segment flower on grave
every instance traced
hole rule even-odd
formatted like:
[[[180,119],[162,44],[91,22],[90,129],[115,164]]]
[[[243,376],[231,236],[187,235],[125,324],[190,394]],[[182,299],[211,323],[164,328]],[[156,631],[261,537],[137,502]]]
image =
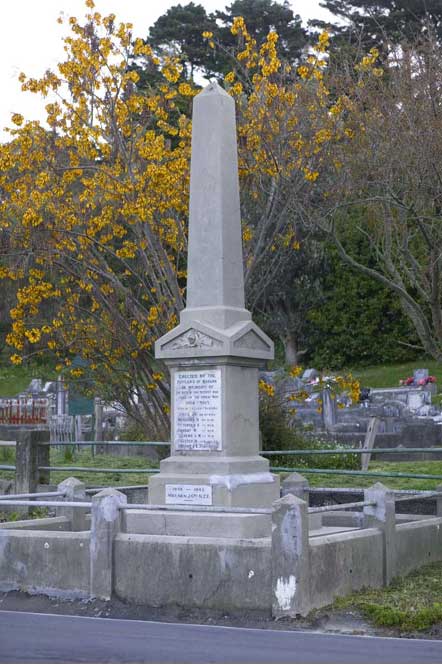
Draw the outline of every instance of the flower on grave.
[[[398,384],[408,386],[413,385],[424,386],[430,383],[435,383],[437,382],[437,378],[435,376],[431,375],[426,377],[421,378],[416,382],[415,383],[414,377],[410,376],[405,379],[400,379]]]
[[[408,386],[413,384],[414,382],[414,378],[412,377],[408,377],[405,379],[400,379],[398,384]]]

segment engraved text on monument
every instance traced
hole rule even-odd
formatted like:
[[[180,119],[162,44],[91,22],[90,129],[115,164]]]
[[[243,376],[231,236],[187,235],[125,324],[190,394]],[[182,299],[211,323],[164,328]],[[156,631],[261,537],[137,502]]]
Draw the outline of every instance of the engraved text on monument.
[[[222,450],[221,425],[221,369],[212,369],[210,370],[179,371],[175,372],[174,388],[174,441],[176,450],[213,451]]]

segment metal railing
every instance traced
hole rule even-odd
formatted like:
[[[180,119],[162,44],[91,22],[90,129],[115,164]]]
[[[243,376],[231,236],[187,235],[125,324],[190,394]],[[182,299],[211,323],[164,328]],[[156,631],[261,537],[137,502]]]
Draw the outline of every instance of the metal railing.
[[[380,454],[386,455],[431,453],[432,454],[442,454],[442,447],[409,448],[403,447],[396,448],[374,448],[369,451],[362,448],[316,449],[278,450],[260,451],[261,455],[266,457],[281,456],[298,456],[302,457],[320,455],[349,455]],[[270,471],[280,473],[299,472],[305,474],[355,476],[378,478],[388,478],[442,480],[442,474],[416,473],[409,472],[356,470],[331,468],[312,468],[304,466],[271,466]],[[38,467],[39,471],[48,472],[96,473],[107,474],[154,474],[159,472],[159,468],[103,468],[92,466],[59,466],[43,465]],[[84,447],[108,446],[161,447],[170,447],[170,443],[162,441],[76,441],[72,443],[64,441],[51,441],[49,446]],[[0,471],[16,471],[16,466],[12,464],[0,464]]]
[[[274,512],[272,508],[254,508],[225,506],[179,505],[132,503],[117,506],[121,510],[166,511],[237,514],[270,515]],[[28,493],[0,496],[0,504],[8,506],[81,508],[86,509],[92,509],[92,502],[78,501],[42,500],[42,498],[64,498],[67,492],[59,491],[54,492]],[[365,508],[371,506],[377,506],[377,500],[363,500],[351,502],[308,508],[308,514],[314,514]],[[442,490],[434,491],[423,491],[399,490],[393,491],[395,503],[400,502],[442,497]],[[363,489],[333,488],[312,488],[313,492],[337,491],[342,493],[349,492],[364,491]],[[100,492],[100,488],[88,489],[87,493]]]
[[[309,492],[312,493],[349,493],[353,494],[355,493],[359,493],[363,494],[366,489],[367,488],[361,487],[309,487]],[[392,489],[393,493],[398,494],[420,494],[424,495],[438,493],[431,490],[403,489]]]
[[[413,495],[399,496],[395,498],[395,502],[401,502],[417,500],[421,500],[442,497],[442,491],[433,491],[430,492],[417,493]]]
[[[158,447],[165,446],[170,447],[170,442],[158,441],[83,441],[74,441],[70,442],[62,441],[58,441],[50,442],[49,445],[58,447],[67,446],[71,447],[82,446],[96,447],[99,446],[134,446],[149,447],[147,446]]]
[[[376,472],[368,471],[351,470],[339,469],[322,469],[303,467],[272,467],[269,469],[275,472],[279,472],[290,473],[294,472],[312,474],[319,474],[342,475],[356,476],[379,477],[405,478],[410,479],[419,479],[442,480],[442,475],[397,472],[375,471]]]
[[[308,508],[308,514],[316,513],[320,513],[333,511],[340,510],[344,510],[369,506],[376,506],[378,502],[374,501],[356,501],[358,502],[353,502],[334,505],[329,505],[318,507],[314,507]]]
[[[89,467],[61,466],[39,466],[39,470],[58,472],[63,472],[67,471],[71,472],[92,473],[112,473],[110,474],[125,473],[129,474],[132,473],[138,474],[149,473],[156,473],[160,472],[160,468],[131,468],[133,469],[125,468],[111,468]]]
[[[369,450],[361,448],[337,449],[312,449],[265,451],[261,451],[260,454],[264,456],[283,456],[328,455],[343,455],[356,454],[358,455],[369,454],[373,455],[379,453],[385,454],[424,453],[442,453],[442,447],[418,448],[397,447],[395,448],[373,448]]]
[[[138,489],[136,490],[144,489],[148,489],[148,484],[144,485],[136,485],[122,486],[108,487],[110,488],[114,488],[120,491]],[[104,487],[91,487],[85,490],[86,495],[87,494],[92,494],[100,492],[103,488]]]
[[[0,495],[0,501],[16,499],[44,498],[51,497],[62,497],[66,495],[65,492],[60,492],[54,491],[56,492],[42,492],[34,493],[12,494],[8,494]]]
[[[42,500],[38,501],[14,499],[6,499],[1,501],[1,505],[40,507],[64,507],[92,508],[92,502],[78,502],[74,501],[70,502],[66,501],[46,501]]]
[[[128,503],[126,504],[119,505],[119,510],[130,510],[134,509],[150,511],[179,511],[202,512],[228,513],[239,514],[272,514],[273,509],[259,508],[236,507],[224,506],[213,506],[191,505],[173,505],[141,504]]]

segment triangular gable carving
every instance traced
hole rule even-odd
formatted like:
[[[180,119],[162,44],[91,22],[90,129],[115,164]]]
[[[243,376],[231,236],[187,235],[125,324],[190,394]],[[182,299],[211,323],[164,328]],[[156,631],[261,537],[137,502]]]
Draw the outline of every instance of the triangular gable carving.
[[[161,350],[164,351],[184,349],[201,348],[213,348],[220,347],[223,345],[221,341],[201,332],[201,331],[191,328],[175,338],[161,346]]]
[[[261,350],[270,351],[270,345],[265,342],[254,330],[249,330],[248,332],[234,342],[234,347],[237,348],[255,350]]]

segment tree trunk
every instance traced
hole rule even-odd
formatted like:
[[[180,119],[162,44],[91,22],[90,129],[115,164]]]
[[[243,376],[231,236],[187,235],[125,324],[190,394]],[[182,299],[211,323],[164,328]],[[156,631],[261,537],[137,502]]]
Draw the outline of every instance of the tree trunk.
[[[287,331],[282,339],[284,347],[285,355],[285,363],[291,365],[295,365],[298,363],[299,353],[297,346],[297,341],[295,336],[293,332]]]

